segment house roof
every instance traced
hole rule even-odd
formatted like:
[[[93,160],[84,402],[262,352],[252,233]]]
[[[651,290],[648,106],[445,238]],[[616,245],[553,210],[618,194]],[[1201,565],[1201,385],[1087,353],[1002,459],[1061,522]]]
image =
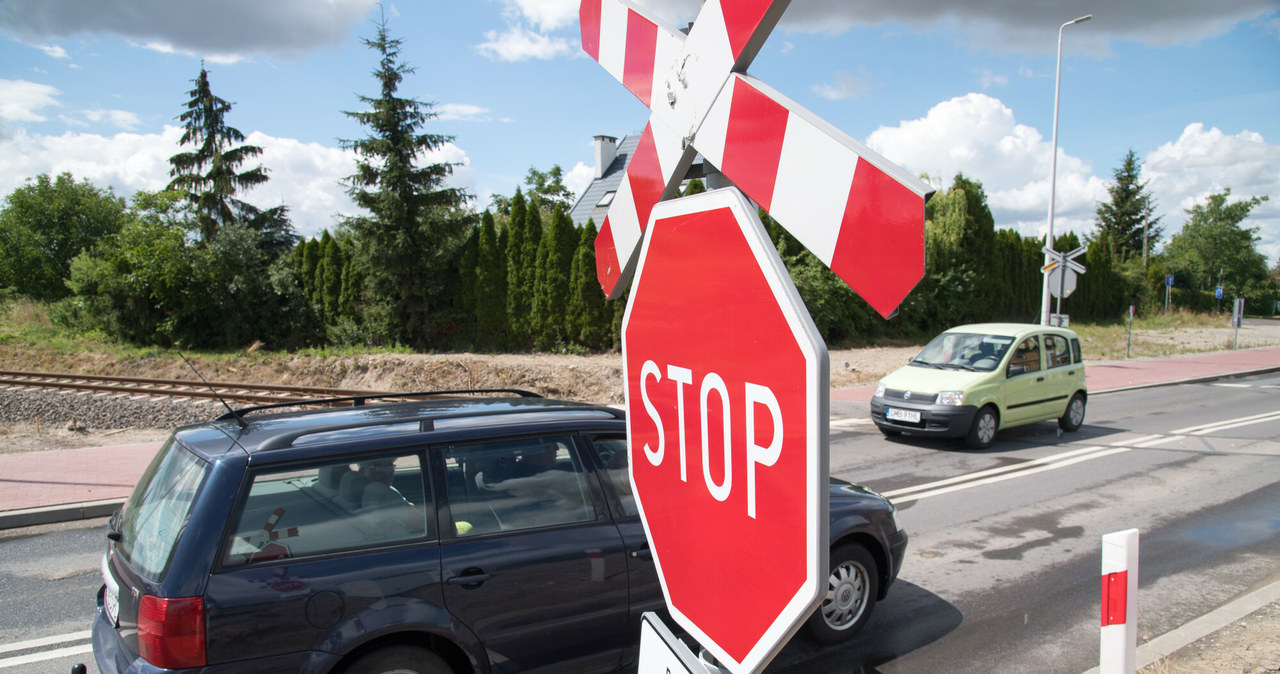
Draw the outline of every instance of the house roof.
[[[570,215],[575,226],[584,226],[588,220],[593,220],[596,227],[600,227],[608,210],[608,205],[599,205],[606,194],[617,191],[625,174],[630,161],[633,156],[641,138],[641,134],[630,134],[622,138],[618,144],[616,154],[612,162],[600,178],[596,179],[586,188],[570,210]]]

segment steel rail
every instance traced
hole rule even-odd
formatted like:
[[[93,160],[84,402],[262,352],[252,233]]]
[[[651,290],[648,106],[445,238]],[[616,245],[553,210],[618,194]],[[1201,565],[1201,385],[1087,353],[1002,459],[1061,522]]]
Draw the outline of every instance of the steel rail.
[[[263,403],[294,402],[302,400],[364,395],[380,393],[376,391],[308,386],[270,385],[229,382],[206,382],[191,380],[173,380],[103,375],[91,375],[0,370],[0,385],[154,396],[233,400],[239,402]]]

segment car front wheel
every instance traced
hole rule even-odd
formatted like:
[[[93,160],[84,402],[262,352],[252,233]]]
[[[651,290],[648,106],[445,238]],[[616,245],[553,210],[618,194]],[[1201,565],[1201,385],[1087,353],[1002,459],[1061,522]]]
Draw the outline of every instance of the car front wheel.
[[[994,440],[998,424],[998,420],[995,409],[989,405],[980,409],[973,421],[965,440],[968,447],[974,449],[984,449],[990,446]]]
[[[1076,392],[1071,399],[1062,417],[1059,418],[1058,422],[1061,429],[1068,432],[1073,432],[1079,429],[1083,422],[1085,416],[1086,402],[1082,394]]]
[[[810,618],[807,625],[810,635],[817,641],[824,644],[834,644],[848,639],[860,631],[869,618],[878,596],[878,572],[876,563],[869,551],[859,545],[846,545],[831,550],[830,569],[826,593],[820,606]]]

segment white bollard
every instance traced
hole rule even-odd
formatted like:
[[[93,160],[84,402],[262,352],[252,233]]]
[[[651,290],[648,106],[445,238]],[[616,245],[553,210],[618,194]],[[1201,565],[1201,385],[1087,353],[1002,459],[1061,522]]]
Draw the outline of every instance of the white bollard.
[[[1137,599],[1139,555],[1139,533],[1137,528],[1104,535],[1102,551],[1101,629],[1099,674],[1133,674],[1136,670],[1137,624]]]

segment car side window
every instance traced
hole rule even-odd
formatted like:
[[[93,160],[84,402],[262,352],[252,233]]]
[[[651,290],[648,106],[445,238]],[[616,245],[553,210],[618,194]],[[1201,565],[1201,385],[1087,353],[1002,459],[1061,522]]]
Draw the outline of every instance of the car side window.
[[[1071,341],[1073,362],[1078,364],[1082,362],[1082,353],[1080,341],[1078,338],[1073,338]]]
[[[223,566],[233,566],[309,556],[382,545],[434,539],[431,500],[425,486],[419,454],[412,453],[294,468],[284,471],[263,471],[254,475],[229,537],[224,543]]]
[[[620,518],[638,517],[639,513],[632,490],[629,474],[629,458],[628,447],[625,435],[598,435],[591,438],[603,465],[602,472],[611,486],[616,499]]]
[[[1067,338],[1059,335],[1045,335],[1045,346],[1049,360],[1049,367],[1055,367],[1068,366],[1072,364],[1073,360],[1071,349]]]
[[[595,521],[597,514],[580,458],[571,437],[565,436],[524,438],[450,447],[444,451],[448,500],[455,536],[462,537]]]
[[[1029,372],[1039,371],[1041,369],[1040,342],[1038,336],[1033,336],[1025,339],[1016,346],[1008,367],[1007,376],[1011,377]]]

